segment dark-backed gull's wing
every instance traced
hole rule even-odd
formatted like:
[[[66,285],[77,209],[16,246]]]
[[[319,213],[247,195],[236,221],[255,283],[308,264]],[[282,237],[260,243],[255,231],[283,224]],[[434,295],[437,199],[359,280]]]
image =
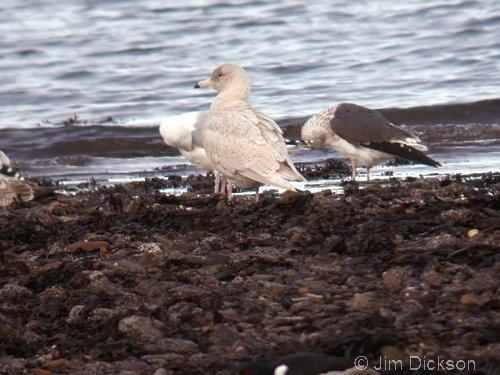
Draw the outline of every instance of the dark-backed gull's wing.
[[[436,167],[442,165],[426,155],[418,149],[424,147],[418,144],[419,140],[418,138],[393,125],[377,111],[351,103],[340,103],[337,108],[330,122],[332,130],[341,138],[356,146],[361,146],[383,152],[404,159],[414,162]]]
[[[401,129],[393,125],[377,111],[351,103],[340,103],[337,107],[333,116],[330,121],[331,129],[341,138],[355,145],[365,145],[373,143],[377,143],[395,141],[404,141],[409,138],[415,138],[415,137]]]

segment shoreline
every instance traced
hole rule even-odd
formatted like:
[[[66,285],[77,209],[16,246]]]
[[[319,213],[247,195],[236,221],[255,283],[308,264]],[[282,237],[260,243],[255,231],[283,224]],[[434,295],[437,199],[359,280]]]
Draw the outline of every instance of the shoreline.
[[[22,164],[37,159],[55,161],[72,165],[84,165],[89,157],[127,158],[154,156],[179,156],[178,150],[167,146],[159,134],[159,124],[151,124],[123,125],[110,118],[109,122],[90,122],[81,119],[77,122],[61,123],[53,126],[17,129],[7,128],[0,128],[0,149],[9,155],[12,160]],[[431,106],[423,106],[403,108],[385,108],[377,109],[390,121],[397,125],[405,125],[410,132],[416,131],[424,142],[430,142],[429,146],[439,142],[443,132],[456,142],[467,141],[468,136],[477,141],[481,139],[482,134],[488,139],[496,140],[500,138],[500,97],[467,103],[439,104]],[[310,116],[276,119],[279,126],[283,129],[285,138],[295,141],[300,139],[300,127]],[[437,134],[426,136],[434,127]],[[474,130],[476,126],[480,131]]]

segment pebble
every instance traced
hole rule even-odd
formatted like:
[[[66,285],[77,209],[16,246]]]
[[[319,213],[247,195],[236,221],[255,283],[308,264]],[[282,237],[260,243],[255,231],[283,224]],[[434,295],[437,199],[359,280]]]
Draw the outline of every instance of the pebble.
[[[101,246],[107,249],[109,249],[110,244],[108,242],[104,241],[83,241],[81,242],[77,242],[70,245],[66,247],[65,251],[71,253],[73,253],[79,251],[83,251],[90,252],[100,250]]]
[[[477,229],[472,229],[467,232],[467,236],[470,238],[472,238],[478,235],[479,234],[479,230]]]
[[[0,290],[0,297],[8,299],[17,298],[29,298],[34,294],[29,289],[23,286],[14,284],[5,284]]]
[[[199,352],[199,348],[197,344],[189,340],[168,338],[164,338],[156,342],[157,351],[160,353],[174,353],[184,355],[194,354]]]
[[[483,304],[487,302],[491,299],[491,295],[486,294],[480,296],[473,293],[467,293],[469,294],[465,294],[460,297],[460,303],[464,305],[479,305]]]
[[[145,344],[154,344],[163,338],[163,333],[161,329],[163,325],[160,321],[144,316],[133,315],[122,319],[118,324],[118,330],[122,333],[126,335],[133,345],[141,347]]]
[[[391,290],[397,290],[401,288],[403,283],[408,277],[408,272],[400,267],[397,267],[389,269],[382,274],[382,279],[385,285]]]

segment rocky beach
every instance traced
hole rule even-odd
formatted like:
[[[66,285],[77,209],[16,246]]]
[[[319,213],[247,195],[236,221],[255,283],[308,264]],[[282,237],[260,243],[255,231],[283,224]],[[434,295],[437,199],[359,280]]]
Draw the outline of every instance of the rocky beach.
[[[342,181],[343,191],[305,192],[277,194],[267,191],[256,204],[252,195],[241,195],[229,203],[222,195],[206,194],[213,182],[210,176],[156,178],[110,187],[89,184],[76,195],[52,194],[31,202],[17,203],[0,210],[0,374],[235,374],[244,362],[272,360],[284,354],[308,351],[352,358],[363,356],[382,373],[413,374],[497,374],[500,368],[500,315],[498,250],[500,241],[500,174],[489,173],[480,175],[453,175],[436,178],[411,178],[365,183]],[[334,173],[318,166],[307,166],[301,170],[307,178]],[[160,190],[173,185],[189,185],[189,192],[177,196],[163,194]]]
[[[0,112],[0,151],[9,157],[0,158],[0,178],[0,375],[179,375],[272,375],[268,372],[241,372],[241,366],[273,362],[280,357],[303,352],[311,363],[325,353],[349,364],[370,365],[383,374],[415,374],[500,375],[500,165],[500,74],[500,1],[486,0],[390,2],[249,0],[160,2],[154,0],[128,1],[36,1],[8,0],[0,3],[0,51],[3,77]],[[252,83],[251,104],[276,121],[289,141],[290,159],[308,182],[296,182],[297,193],[266,190],[255,203],[252,192],[239,192],[232,202],[213,192],[213,175],[194,167],[159,135],[160,124],[175,115],[208,110],[216,94],[192,88],[223,62],[235,63],[247,71]],[[368,183],[366,169],[358,168],[358,183],[350,182],[349,160],[330,150],[311,150],[299,141],[305,120],[342,101],[376,109],[393,124],[419,137],[440,168],[397,162],[372,168]],[[282,367],[275,375],[298,375]]]

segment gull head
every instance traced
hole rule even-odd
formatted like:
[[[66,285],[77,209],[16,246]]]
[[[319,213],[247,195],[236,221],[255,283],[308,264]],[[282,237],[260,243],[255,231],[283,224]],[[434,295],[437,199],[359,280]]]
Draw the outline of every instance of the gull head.
[[[328,146],[327,141],[330,136],[329,132],[325,128],[317,126],[311,126],[306,122],[302,128],[301,133],[301,137],[311,149],[322,149]]]
[[[236,64],[229,63],[225,63],[215,68],[212,74],[208,80],[200,81],[195,85],[195,88],[205,88],[209,87],[214,89],[224,96],[228,100],[239,100],[246,101],[250,95],[251,86],[249,78],[245,70]]]

